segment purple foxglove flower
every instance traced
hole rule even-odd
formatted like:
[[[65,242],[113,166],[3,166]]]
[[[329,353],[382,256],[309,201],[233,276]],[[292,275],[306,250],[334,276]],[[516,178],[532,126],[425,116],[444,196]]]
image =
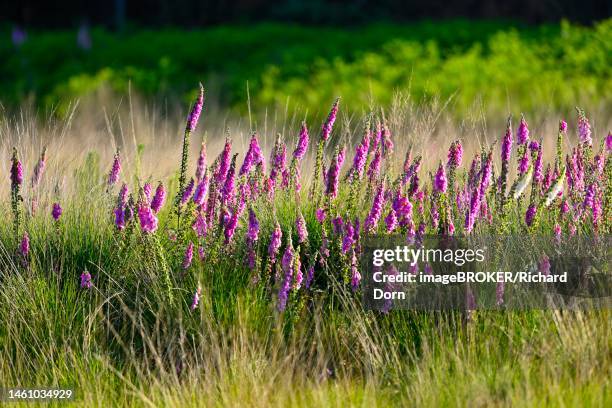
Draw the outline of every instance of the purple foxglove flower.
[[[331,134],[335,120],[336,120],[340,99],[341,98],[337,98],[332,106],[331,110],[326,121],[323,123],[322,128],[321,136],[322,140],[326,142],[329,138]]]
[[[364,224],[366,231],[372,232],[377,226],[382,213],[384,202],[384,187],[381,183],[378,188],[376,193],[374,197],[373,203],[369,213],[365,220]]]
[[[590,124],[587,118],[582,110],[578,110],[579,113],[578,128],[579,139],[581,143],[590,146],[592,145],[591,130]]]
[[[527,151],[526,149],[523,155],[519,160],[518,169],[519,176],[520,175],[524,175],[527,171],[529,168],[529,156]]]
[[[185,205],[188,202],[192,195],[194,188],[194,180],[192,177],[189,182],[183,191],[183,192],[180,203],[181,205]]]
[[[166,192],[165,188],[161,182],[159,182],[154,195],[151,201],[151,208],[154,213],[157,214],[163,206],[165,202],[166,198]]]
[[[121,170],[121,164],[119,155],[119,151],[118,150],[115,154],[113,162],[108,178],[108,185],[111,186],[118,182]]]
[[[92,277],[88,271],[83,271],[80,277],[80,287],[83,289],[88,289],[92,287],[92,283],[91,281]]]
[[[316,218],[319,223],[323,223],[326,217],[326,213],[324,209],[322,208],[318,208],[316,211]]]
[[[227,175],[222,191],[222,201],[225,203],[232,202],[235,196],[235,166],[237,154],[234,154],[231,163],[230,167],[227,173]]]
[[[127,184],[123,183],[118,195],[118,200],[117,204],[119,208],[122,208],[127,204],[129,195],[129,189]]]
[[[205,201],[205,197],[208,190],[209,179],[207,175],[205,175],[203,179],[200,181],[195,190],[193,197],[193,202],[197,205],[195,206],[200,206],[204,205]]]
[[[191,266],[193,258],[194,252],[194,244],[191,242],[189,242],[184,254],[183,262],[182,266],[184,270],[186,270]]]
[[[398,225],[398,221],[395,210],[391,208],[388,214],[385,218],[384,220],[386,225],[386,229],[387,233],[391,233],[392,232],[396,229]]]
[[[539,141],[533,140],[529,142],[528,148],[533,152],[538,151],[540,147]]]
[[[195,173],[196,181],[199,182],[201,181],[205,173],[206,169],[206,147],[205,142],[202,142],[200,151],[196,165],[196,171]]]
[[[197,98],[191,110],[187,119],[186,129],[185,131],[190,133],[194,131],[198,123],[199,118],[201,114],[204,102],[204,89],[201,83],[199,85],[199,93]]]
[[[201,238],[205,236],[207,231],[207,223],[205,218],[201,212],[198,212],[198,213],[192,225],[192,229],[195,231],[197,238]]]
[[[557,242],[560,241],[561,236],[562,232],[561,226],[559,224],[555,224],[554,228],[553,229],[554,234],[557,241]]]
[[[527,143],[529,139],[529,133],[528,125],[523,115],[521,115],[521,120],[519,126],[517,130],[517,141],[518,145],[522,145]]]
[[[356,148],[355,154],[353,162],[353,172],[356,173],[359,179],[362,177],[365,167],[368,155],[370,141],[369,130],[364,136],[360,144]]]
[[[351,287],[353,291],[357,291],[359,288],[361,280],[361,276],[358,269],[358,263],[355,251],[353,251],[351,263]]]
[[[329,242],[326,231],[324,228],[322,231],[322,243],[319,251],[321,255],[321,262],[325,262],[325,261],[330,255],[329,246]]]
[[[63,211],[62,208],[59,203],[57,203],[57,202],[53,204],[52,209],[52,216],[55,221],[58,221],[61,216]]]
[[[538,151],[538,152],[534,166],[534,181],[537,183],[541,183],[544,179],[543,171],[542,156],[542,150],[539,146]]]
[[[144,202],[140,202],[138,209],[138,215],[140,223],[141,229],[145,234],[152,233],[156,231],[158,226],[158,220],[148,204]]]
[[[375,152],[379,149],[378,148],[380,145],[382,137],[382,126],[379,120],[377,120],[375,127],[375,134],[373,139],[373,143],[371,145],[371,152]]]
[[[257,137],[257,133],[254,133],[251,138],[249,146],[242,165],[239,172],[239,177],[249,173],[252,168],[257,165],[264,162],[263,154],[259,145]]]
[[[191,306],[190,305],[190,310],[193,311],[198,307],[201,295],[201,286],[200,288],[199,285],[194,294]]]
[[[526,224],[527,226],[531,226],[532,225],[536,215],[537,209],[535,205],[534,204],[530,204],[526,212],[525,219]]]
[[[560,207],[562,216],[563,215],[566,214],[569,212],[569,205],[567,201],[568,200],[563,200]]]
[[[468,234],[472,231],[480,209],[481,199],[479,192],[479,189],[475,188],[472,192],[470,200],[470,206],[466,212],[465,229],[466,233]]]
[[[304,278],[302,270],[302,265],[299,257],[299,253],[294,256],[294,262],[293,266],[295,278],[294,276],[294,283],[293,288],[294,290],[298,290],[301,288],[303,281]]]
[[[565,120],[561,120],[559,123],[559,132],[561,133],[565,133],[567,130],[567,122]]]
[[[354,242],[354,238],[355,230],[350,220],[347,220],[344,227],[345,229],[345,233],[343,237],[342,243],[342,247],[341,249],[344,254],[348,253]]]
[[[339,181],[340,166],[339,159],[339,152],[333,159],[330,165],[327,175],[327,180],[326,195],[330,196],[332,199],[336,197],[338,193]]]
[[[437,171],[434,178],[434,192],[436,192],[442,194],[446,192],[448,185],[448,181],[445,172],[444,168],[441,163],[440,163]]]
[[[332,219],[332,229],[334,234],[338,235],[342,234],[343,230],[344,222],[341,216],[338,216]]]
[[[593,208],[595,199],[596,192],[595,189],[595,184],[593,183],[587,187],[583,204],[583,208]]]
[[[123,207],[118,207],[114,209],[115,221],[115,225],[118,230],[122,230],[125,228],[126,224],[125,216],[125,212]]]
[[[606,151],[607,153],[611,153],[612,151],[612,132],[609,132],[607,136],[605,141]]]
[[[594,160],[595,169],[599,175],[602,175],[604,170],[605,163],[604,158],[602,153],[595,155],[593,160]]]
[[[461,143],[458,139],[451,144],[449,149],[447,158],[448,160],[447,164],[449,167],[456,168],[460,166],[462,162],[463,152],[463,148]]]
[[[271,159],[271,164],[270,179],[274,185],[275,184],[277,177],[282,174],[286,167],[286,144],[282,142],[280,133],[277,137],[273,152]]]
[[[25,231],[20,244],[20,251],[21,255],[26,259],[28,255],[30,250],[30,242],[29,237],[27,231],[26,233]]]
[[[309,143],[309,136],[307,127],[305,122],[302,122],[301,129],[299,135],[298,141],[295,149],[293,153],[293,156],[297,161],[301,161],[306,154]]]
[[[11,188],[14,190],[23,183],[23,168],[21,163],[17,157],[17,152],[14,148],[13,152],[10,175],[11,183]]]
[[[501,159],[504,162],[508,162],[510,157],[513,141],[511,128],[509,123],[506,132],[502,142]]]
[[[278,296],[278,310],[282,312],[285,310],[287,301],[291,287],[291,283],[293,279],[294,259],[294,252],[290,236],[292,235],[288,233],[287,247],[283,255],[281,262],[282,269],[284,273],[284,277],[280,285]]]
[[[371,161],[368,169],[367,172],[368,177],[371,181],[377,179],[380,173],[381,165],[381,150],[377,149],[374,156],[373,160]]]
[[[479,192],[481,199],[484,198],[486,191],[489,186],[491,182],[492,174],[492,153],[489,153],[488,157],[482,168],[482,174],[480,184],[480,190]]]
[[[311,264],[307,270],[305,282],[304,284],[306,289],[309,289],[314,279],[314,264]]]
[[[143,188],[143,192],[147,202],[149,202],[151,201],[152,189],[152,185],[148,182],[144,184]]]
[[[259,223],[256,217],[256,215],[252,208],[250,208],[249,211],[249,216],[247,234],[247,239],[253,242],[258,240],[259,228]]]
[[[214,174],[213,178],[218,185],[224,185],[230,165],[231,157],[230,158],[231,150],[231,141],[228,137],[226,139],[223,151],[220,154],[218,160],[218,165]]]
[[[272,264],[275,260],[281,245],[282,235],[282,231],[280,226],[277,221],[275,227],[272,233],[271,240],[268,249],[268,253]]]
[[[36,187],[39,183],[45,170],[46,166],[46,148],[43,148],[43,150],[39,160],[34,168],[32,177],[31,182],[32,187]]]
[[[550,275],[550,268],[551,266],[550,261],[547,255],[543,255],[538,264],[538,271],[546,276]]]
[[[226,223],[224,232],[225,238],[225,243],[226,245],[230,243],[235,233],[238,224],[239,214],[237,210],[235,210],[232,214],[228,222]]]
[[[300,211],[296,220],[296,230],[298,237],[298,244],[302,244],[306,242],[308,238],[308,233],[306,223],[304,218],[301,212]]]

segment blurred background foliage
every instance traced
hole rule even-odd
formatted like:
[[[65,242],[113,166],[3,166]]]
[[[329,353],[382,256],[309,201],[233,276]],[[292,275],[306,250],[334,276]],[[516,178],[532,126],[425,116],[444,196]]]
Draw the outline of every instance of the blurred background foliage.
[[[334,96],[341,95],[353,109],[365,108],[371,103],[389,105],[395,91],[409,89],[412,97],[420,101],[453,96],[452,111],[460,115],[473,108],[479,99],[490,113],[506,113],[511,107],[527,111],[537,109],[566,109],[575,105],[610,104],[612,92],[612,19],[603,20],[587,27],[568,22],[534,25],[498,20],[471,20],[456,19],[403,23],[374,23],[362,26],[340,27],[269,23],[221,25],[203,29],[153,28],[127,26],[118,32],[101,26],[66,29],[36,29],[17,31],[13,25],[0,26],[0,100],[4,106],[18,106],[26,101],[45,107],[55,106],[61,115],[70,101],[90,95],[103,88],[122,94],[130,87],[146,97],[178,97],[188,102],[198,81],[202,81],[221,106],[244,112],[247,108],[247,80],[253,109],[276,108],[317,112],[326,111]]]

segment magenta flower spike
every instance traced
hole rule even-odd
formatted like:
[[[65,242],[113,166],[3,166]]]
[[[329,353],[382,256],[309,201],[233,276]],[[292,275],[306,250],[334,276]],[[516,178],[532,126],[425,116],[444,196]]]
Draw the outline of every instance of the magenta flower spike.
[[[52,207],[52,216],[55,221],[58,221],[61,216],[63,212],[62,208],[58,202],[55,202]]]
[[[194,293],[194,294],[191,306],[190,305],[190,310],[193,312],[198,306],[200,301],[201,293],[201,288],[198,284],[198,287]]]
[[[517,130],[517,143],[518,145],[522,145],[527,143],[529,139],[529,133],[528,125],[524,117],[524,115],[521,115],[521,120],[519,126]]]
[[[193,132],[196,128],[201,114],[204,102],[204,89],[202,84],[200,82],[199,87],[200,87],[198,96],[188,116],[187,120],[186,129],[185,131],[189,133]]]
[[[297,144],[295,149],[293,153],[293,157],[300,162],[306,154],[309,143],[309,136],[307,127],[305,122],[302,122]]]
[[[373,203],[369,213],[365,220],[364,225],[365,229],[370,232],[375,230],[378,224],[379,220],[381,216],[384,203],[384,184],[379,184],[378,188],[374,197]]]
[[[185,188],[182,195],[180,202],[181,205],[185,205],[188,202],[192,195],[194,190],[194,180],[192,177],[189,182]]]
[[[264,159],[257,137],[257,133],[254,133],[251,138],[249,146],[242,165],[239,172],[239,176],[247,175],[250,171],[250,170],[259,164],[263,164],[265,160]]]
[[[205,142],[202,142],[200,151],[196,165],[196,171],[195,173],[196,181],[199,182],[201,181],[205,173],[206,169],[206,146]]]
[[[502,162],[508,162],[510,158],[513,142],[512,131],[510,125],[511,124],[508,124],[505,135],[502,141],[501,154],[501,158]]]
[[[200,206],[204,205],[206,195],[208,191],[209,179],[208,175],[205,174],[204,178],[200,181],[195,190],[193,197],[193,202],[197,205],[195,206]]]
[[[527,150],[525,150],[519,161],[517,170],[519,175],[524,175],[527,171],[529,168],[529,155]]]
[[[326,194],[333,199],[337,196],[338,192],[339,183],[340,163],[340,154],[341,153],[337,152],[330,165],[327,175],[327,179]]]
[[[361,274],[359,273],[358,266],[358,262],[357,257],[355,251],[353,251],[351,262],[351,287],[354,292],[358,290],[360,285],[361,279]]]
[[[151,202],[152,190],[152,185],[148,182],[144,184],[143,189],[143,193],[147,201],[148,202],[150,203]]]
[[[32,179],[31,180],[31,184],[33,188],[37,186],[39,183],[45,170],[46,166],[46,148],[43,148],[43,150],[39,159],[33,171]]]
[[[612,132],[609,132],[607,136],[605,141],[606,151],[608,153],[612,153]]]
[[[377,179],[380,173],[381,165],[381,155],[382,157],[381,149],[377,149],[376,151],[373,159],[370,163],[370,165],[367,171],[368,179],[373,180]]]
[[[92,287],[92,283],[91,281],[92,277],[88,271],[85,271],[81,274],[80,279],[80,287],[83,289],[88,289]]]
[[[583,110],[577,108],[579,117],[578,122],[578,132],[580,143],[590,146],[592,145],[591,131],[591,127],[589,122]]]
[[[323,124],[322,127],[321,137],[323,141],[327,142],[330,136],[336,119],[339,106],[340,98],[337,98],[334,103],[326,120]]]
[[[157,230],[158,224],[158,220],[151,209],[151,208],[146,202],[141,202],[138,207],[138,215],[140,223],[141,229],[145,234],[153,233]]]
[[[533,222],[534,222],[537,210],[536,206],[534,204],[530,204],[526,212],[525,218],[525,222],[527,226],[532,226]]]
[[[17,157],[17,152],[14,148],[11,163],[10,177],[11,181],[11,188],[14,190],[23,183],[23,168],[21,163]]]
[[[189,242],[189,243],[185,251],[182,266],[184,270],[186,270],[191,266],[193,258],[194,252],[194,246],[193,242]]]
[[[207,231],[207,224],[206,219],[201,212],[198,212],[198,213],[192,225],[192,228],[196,234],[197,238],[201,238],[205,236]]]
[[[444,166],[440,163],[437,171],[434,177],[434,192],[436,192],[442,194],[446,192],[448,186],[448,182],[444,168]]]
[[[108,185],[111,186],[117,183],[119,180],[121,169],[121,163],[119,153],[119,151],[117,151],[114,156],[113,162],[108,178]]]
[[[463,148],[461,143],[458,139],[451,144],[449,149],[447,157],[448,161],[447,160],[447,165],[452,168],[457,168],[461,166],[463,154]]]
[[[247,234],[247,239],[252,242],[254,242],[258,240],[259,229],[260,229],[259,223],[255,213],[253,209],[249,207],[249,214]]]
[[[231,144],[231,140],[227,137],[226,140],[223,151],[221,153],[218,159],[219,160],[219,164],[214,174],[213,178],[218,185],[224,185],[230,165]]]
[[[115,225],[117,229],[121,231],[125,228],[126,224],[125,215],[125,211],[123,207],[118,207],[114,209],[115,221]]]
[[[308,233],[305,220],[301,212],[300,211],[296,220],[296,230],[298,237],[298,244],[302,244],[306,242],[308,238]]]
[[[268,252],[271,262],[274,263],[279,250],[281,245],[282,235],[282,231],[277,221],[275,227],[272,233],[271,240],[268,248]]]
[[[392,207],[388,214],[385,218],[386,229],[387,233],[391,233],[392,232],[396,229],[398,225],[398,221],[395,210]]]
[[[154,195],[151,201],[151,208],[154,213],[157,214],[163,206],[165,202],[166,198],[166,190],[162,182],[159,182]]]
[[[287,246],[281,260],[281,265],[284,276],[279,288],[278,297],[278,310],[281,312],[285,310],[293,278],[294,270],[294,255],[295,255],[291,240],[291,235],[290,232],[287,236]]]
[[[27,232],[24,232],[24,234],[20,243],[20,251],[21,255],[26,259],[30,251],[30,240]]]

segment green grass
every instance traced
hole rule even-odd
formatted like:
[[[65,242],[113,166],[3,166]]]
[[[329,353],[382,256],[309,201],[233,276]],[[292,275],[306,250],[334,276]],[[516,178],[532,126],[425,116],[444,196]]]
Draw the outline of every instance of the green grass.
[[[357,111],[372,104],[389,106],[395,91],[410,88],[412,97],[419,101],[453,98],[450,110],[461,116],[481,104],[493,115],[504,114],[510,110],[532,111],[547,105],[549,110],[565,110],[577,104],[593,110],[599,104],[609,104],[612,87],[611,61],[612,21],[608,19],[588,28],[565,24],[532,27],[501,21],[473,21],[454,20],[413,23],[401,25],[381,24],[355,28],[303,27],[286,24],[261,24],[253,26],[226,26],[189,31],[175,29],[133,30],[121,36],[99,29],[92,30],[93,48],[85,52],[76,46],[76,33],[71,31],[33,32],[19,51],[8,41],[0,43],[0,51],[6,58],[0,70],[3,80],[0,86],[0,100],[7,106],[33,99],[43,106],[59,105],[59,113],[65,113],[70,100],[92,94],[105,87],[124,94],[130,81],[134,90],[147,96],[180,96],[190,101],[193,84],[202,81],[223,107],[231,106],[244,113],[248,80],[253,108],[258,111],[274,106],[323,114],[331,100],[339,94],[352,102],[352,109]]]

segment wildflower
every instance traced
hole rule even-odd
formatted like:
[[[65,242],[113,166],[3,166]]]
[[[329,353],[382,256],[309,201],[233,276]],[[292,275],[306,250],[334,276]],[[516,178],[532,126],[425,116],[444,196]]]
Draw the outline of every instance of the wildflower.
[[[546,276],[550,275],[550,268],[551,266],[549,257],[547,255],[543,255],[538,264],[538,271]]]
[[[251,169],[258,164],[264,162],[263,154],[259,145],[257,137],[257,133],[254,133],[251,138],[248,149],[246,154],[242,165],[239,172],[239,176],[242,176],[250,172]]]
[[[199,246],[198,251],[198,256],[201,262],[202,261],[205,259],[205,255],[204,248],[201,246]]]
[[[395,210],[391,208],[388,214],[385,218],[384,220],[386,225],[386,229],[387,233],[391,233],[392,232],[397,228],[398,224],[398,222]]]
[[[327,181],[326,194],[333,199],[337,196],[338,192],[339,181],[340,165],[340,154],[341,153],[337,152],[330,165],[327,175]]]
[[[156,231],[158,226],[158,220],[151,209],[151,207],[145,202],[140,202],[138,209],[138,215],[140,223],[141,229],[145,234],[152,233]]]
[[[184,254],[183,262],[182,266],[184,270],[186,270],[191,266],[193,258],[194,250],[194,244],[191,242],[189,242]]]
[[[253,242],[258,240],[259,228],[259,223],[256,217],[256,215],[252,208],[249,209],[249,214],[247,234],[247,239]]]
[[[331,110],[328,116],[326,121],[324,122],[322,126],[321,139],[326,142],[330,137],[337,114],[340,100],[340,98],[337,98],[332,106]]]
[[[200,238],[204,237],[206,233],[207,229],[207,223],[205,218],[200,211],[198,213],[192,225],[192,228],[195,232],[197,237]]]
[[[563,200],[561,204],[560,210],[561,208],[561,214],[563,215],[569,212],[569,205],[567,201],[568,200]]]
[[[11,189],[16,190],[23,182],[23,168],[21,162],[17,157],[16,149],[14,149],[13,152],[11,168],[10,174],[11,184]]]
[[[561,226],[557,223],[556,225],[555,223],[553,230],[555,237],[558,243],[559,239],[560,240],[562,232]]]
[[[341,247],[342,253],[346,254],[352,246],[354,242],[355,229],[354,228],[349,219],[345,224],[345,234],[344,234]]]
[[[283,255],[281,262],[282,270],[284,273],[284,277],[280,285],[278,296],[278,310],[282,312],[285,310],[288,297],[291,287],[291,283],[293,278],[294,260],[294,251],[291,240],[291,234],[288,234],[287,242],[287,246]]]
[[[452,168],[456,168],[460,166],[462,162],[463,152],[463,148],[461,143],[458,139],[451,144],[449,149],[447,157],[448,161],[447,162],[448,166]]]
[[[441,193],[443,193],[442,194],[446,192],[448,186],[448,182],[446,176],[444,168],[441,163],[440,163],[437,171],[434,178],[434,192]]]
[[[536,160],[534,166],[534,181],[537,183],[541,183],[544,179],[542,161],[542,148],[539,146],[537,155]]]
[[[308,289],[309,289],[314,279],[314,264],[313,264],[309,266],[307,270],[305,282],[305,288]]]
[[[199,93],[197,98],[188,116],[187,121],[185,132],[190,133],[194,131],[198,123],[199,118],[201,114],[204,102],[204,89],[201,83],[199,85]]]
[[[550,188],[546,195],[545,206],[549,206],[557,197],[561,193],[563,189],[563,180],[566,175],[566,168],[565,166],[562,173],[555,182]]]
[[[559,124],[559,133],[565,133],[567,130],[567,122],[565,120],[561,120]]]
[[[364,171],[367,160],[370,145],[371,133],[368,122],[366,125],[366,130],[362,139],[360,143],[356,148],[355,154],[353,162],[353,166],[352,171],[357,174],[358,178],[361,179]]]
[[[590,124],[587,117],[585,115],[584,111],[578,108],[578,113],[579,117],[578,122],[578,129],[579,139],[581,143],[590,146],[592,145],[591,130]]]
[[[538,141],[534,140],[533,140],[529,142],[528,148],[533,152],[538,151],[540,148],[540,144]]]
[[[532,226],[533,222],[534,222],[537,211],[535,204],[530,204],[526,212],[525,218],[525,222],[527,226]]]
[[[52,216],[55,221],[58,221],[61,216],[63,211],[62,208],[59,203],[55,202],[52,207]]]
[[[149,202],[151,201],[152,188],[152,185],[148,182],[144,184],[143,189],[143,193],[148,203]]]
[[[38,162],[37,163],[34,169],[31,181],[32,188],[38,185],[46,167],[46,148],[43,148],[43,150]]]
[[[513,186],[511,193],[514,199],[518,199],[523,193],[532,177],[534,169],[533,166],[529,166],[527,171],[518,179]]]
[[[203,179],[200,181],[195,190],[193,197],[193,201],[196,205],[197,206],[201,206],[203,205],[205,201],[205,197],[208,190],[209,179],[207,175],[205,175]]]
[[[372,181],[378,178],[380,172],[381,166],[381,149],[377,149],[374,155],[373,159],[370,163],[367,173],[369,180]]]
[[[301,129],[299,135],[298,141],[295,149],[293,153],[293,157],[298,161],[301,161],[306,154],[309,142],[309,136],[307,127],[305,122],[302,122]]]
[[[529,167],[529,158],[527,150],[526,149],[524,153],[519,160],[518,171],[519,175],[522,175],[526,173]]]
[[[151,208],[154,213],[158,213],[163,206],[165,202],[166,196],[166,192],[165,188],[161,182],[159,182],[154,195],[151,201]]]
[[[119,191],[117,205],[119,208],[123,208],[127,203],[129,195],[129,188],[127,184],[123,182],[122,186]]]
[[[322,208],[318,208],[315,214],[317,221],[322,224],[326,217],[326,213],[324,209]]]
[[[230,167],[228,171],[222,191],[222,201],[225,203],[232,202],[235,196],[235,167],[237,154],[234,154],[231,163]]]
[[[237,210],[234,210],[231,215],[229,219],[226,223],[224,232],[225,238],[225,243],[226,245],[230,243],[235,233],[238,223],[239,214]]]
[[[125,215],[125,211],[123,207],[116,207],[114,211],[115,219],[115,225],[118,230],[122,230],[125,228],[126,224]]]
[[[353,291],[357,291],[359,287],[361,280],[361,276],[358,269],[358,263],[355,251],[354,250],[352,254],[351,265],[351,287]]]
[[[91,280],[92,278],[89,272],[87,271],[83,271],[80,277],[80,287],[83,289],[87,289],[91,288],[92,284]]]
[[[385,121],[384,122],[383,120],[381,132],[382,130],[381,136],[383,144],[383,152],[385,156],[387,156],[393,153],[393,151],[394,145],[391,137],[391,133]]]
[[[606,138],[605,143],[607,153],[611,153],[612,151],[612,132],[609,132]]]
[[[184,205],[188,202],[192,195],[194,188],[194,180],[192,177],[189,182],[185,188],[182,193],[182,196],[180,202],[180,206]]]
[[[306,242],[308,238],[308,233],[305,220],[301,212],[300,211],[296,220],[296,230],[298,237],[298,243],[302,244]]]
[[[113,162],[108,178],[108,185],[111,186],[118,182],[121,170],[121,164],[120,160],[119,151],[117,151],[114,156]]]
[[[377,227],[382,211],[384,203],[384,187],[382,183],[378,188],[376,193],[374,197],[373,203],[369,213],[365,220],[365,227],[367,231],[373,231]]]
[[[510,157],[513,141],[511,128],[510,123],[508,120],[508,124],[505,135],[502,141],[501,156],[502,163],[503,162],[508,162]]]
[[[294,282],[293,289],[298,291],[301,287],[303,282],[304,276],[303,277],[302,267],[299,255],[299,250],[294,256],[294,261],[293,265],[294,273]]]
[[[282,231],[278,222],[277,221],[275,227],[272,233],[271,240],[268,248],[268,252],[270,259],[271,263],[275,262],[279,250],[281,245],[282,235]]]
[[[205,142],[202,142],[200,151],[196,165],[196,171],[195,173],[196,181],[199,182],[201,181],[205,173],[206,169],[206,147]]]
[[[191,306],[190,305],[190,310],[193,311],[198,307],[201,295],[201,288],[198,284],[198,286],[194,294]]]
[[[28,255],[30,250],[30,242],[29,237],[27,231],[26,233],[25,231],[20,244],[20,251],[21,255],[26,259]]]
[[[522,145],[527,143],[529,139],[529,132],[528,125],[523,115],[521,115],[521,120],[519,126],[517,130],[517,141],[518,145]]]
[[[227,137],[226,139],[223,151],[220,154],[218,160],[218,165],[214,174],[213,178],[218,185],[221,185],[225,182],[230,165],[231,144],[231,140]]]

